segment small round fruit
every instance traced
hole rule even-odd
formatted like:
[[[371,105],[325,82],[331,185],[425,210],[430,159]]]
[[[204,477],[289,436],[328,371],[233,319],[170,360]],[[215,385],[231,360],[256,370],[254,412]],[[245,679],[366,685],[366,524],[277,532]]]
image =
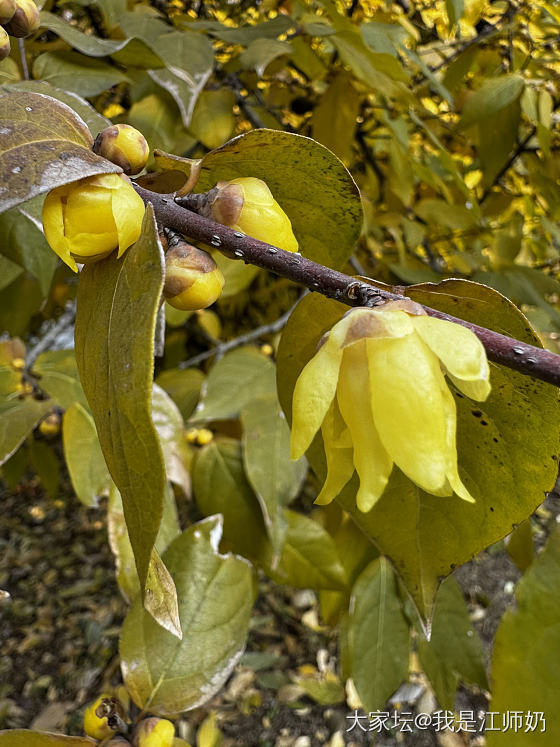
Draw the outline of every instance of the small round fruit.
[[[146,165],[149,155],[149,146],[143,134],[132,126],[125,124],[116,124],[106,128],[97,135],[93,147],[94,152],[121,167],[127,175],[134,175],[139,173]]]
[[[150,717],[140,722],[134,734],[133,743],[133,747],[172,747],[174,738],[175,730],[173,723],[165,719],[161,719],[156,717]]]
[[[116,730],[109,725],[109,718],[115,711],[119,705],[117,700],[106,694],[102,694],[91,705],[87,707],[84,713],[84,731],[89,736],[99,740],[112,736]]]
[[[222,273],[210,255],[206,252],[184,242],[180,242],[166,253],[165,282],[163,293],[165,298],[170,305],[177,309],[194,311],[206,308],[215,302],[221,294],[225,281]]]
[[[9,35],[19,38],[27,37],[38,29],[40,25],[40,17],[39,12],[33,0],[16,0],[16,9],[11,19],[3,26]]]

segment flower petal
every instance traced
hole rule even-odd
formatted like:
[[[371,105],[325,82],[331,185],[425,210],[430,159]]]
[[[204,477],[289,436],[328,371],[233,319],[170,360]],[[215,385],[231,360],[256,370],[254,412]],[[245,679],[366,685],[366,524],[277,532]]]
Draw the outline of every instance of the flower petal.
[[[474,503],[475,500],[463,483],[459,476],[458,469],[458,460],[456,442],[456,406],[455,401],[445,381],[443,381],[442,393],[442,397],[446,415],[447,468],[446,473],[447,479],[450,487],[454,493],[467,502]]]
[[[44,202],[42,212],[42,221],[46,240],[55,253],[73,270],[77,273],[77,266],[75,260],[71,257],[68,243],[64,235],[64,212],[62,198],[62,190],[57,189],[49,192]]]
[[[338,429],[336,410],[338,410],[336,400],[333,400],[322,424],[322,433],[327,465],[327,477],[320,492],[315,501],[319,505],[325,505],[331,502],[336,497],[351,478],[354,472],[353,451],[350,443],[350,448],[340,448],[336,442],[336,433]],[[337,414],[340,419],[340,413]]]
[[[309,447],[325,416],[335,396],[343,350],[341,344],[351,320],[350,314],[346,314],[341,320],[334,325],[326,337],[325,341],[303,369],[298,378],[293,393],[291,445],[291,459],[299,459]]]
[[[370,398],[370,386],[368,366],[368,360],[366,356],[366,340],[362,340],[345,348],[340,373],[337,396],[341,414],[351,433],[354,452],[354,465],[360,479],[360,486],[357,496],[357,506],[360,511],[367,512],[372,508],[384,491],[392,469],[393,461],[381,442],[377,431],[369,404]]]
[[[445,484],[448,463],[447,432],[447,415],[441,393],[441,386],[445,384],[439,365],[439,361],[415,333],[403,338],[388,340],[367,340],[367,355],[369,364],[373,418],[382,443],[394,461],[407,476],[427,492],[441,491]]]
[[[145,209],[145,204],[129,182],[121,177],[119,187],[111,192],[112,200],[111,206],[113,218],[116,225],[118,237],[118,252],[117,256],[120,257],[140,236]]]
[[[484,401],[490,393],[489,368],[485,350],[481,342],[471,330],[458,324],[427,316],[420,316],[412,318],[415,329],[432,351],[441,360],[454,384],[467,396],[478,401]]]

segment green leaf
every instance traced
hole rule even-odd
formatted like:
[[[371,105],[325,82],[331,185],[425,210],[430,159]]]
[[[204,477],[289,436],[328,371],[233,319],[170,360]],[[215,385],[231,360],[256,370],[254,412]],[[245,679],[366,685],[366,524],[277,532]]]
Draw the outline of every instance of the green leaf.
[[[74,0],[74,3],[83,7],[94,6],[100,11],[103,22],[108,32],[112,31],[116,28],[126,11],[127,4],[126,0]]]
[[[260,353],[256,348],[247,346],[234,350],[224,355],[211,369],[204,383],[202,399],[190,421],[195,422],[236,418],[244,406],[256,397],[275,391],[275,367],[268,357]]]
[[[53,500],[57,498],[59,493],[60,471],[59,464],[59,460],[52,447],[43,441],[39,441],[32,439],[29,449],[29,456],[31,465],[37,474],[40,480],[46,494]]]
[[[43,80],[58,88],[75,93],[84,97],[93,97],[120,83],[129,81],[127,76],[115,67],[109,64],[76,52],[63,50],[55,52],[46,52],[38,56],[33,62],[33,77]]]
[[[467,606],[457,582],[450,576],[441,586],[436,597],[431,635],[429,642],[420,633],[418,639],[418,652],[421,665],[433,688],[440,707],[447,710],[453,710],[456,692],[459,681],[472,685],[477,685],[482,689],[488,689],[484,653],[480,639],[472,627]]]
[[[176,32],[165,34],[158,38],[152,48],[163,58],[167,68],[148,71],[151,79],[167,91],[173,98],[179,109],[185,127],[189,126],[195,103],[199,94],[203,89],[211,73],[214,60],[212,46],[206,37],[193,32]]]
[[[18,66],[14,59],[8,57],[0,62],[0,84],[10,84],[18,81],[21,77],[20,71]]]
[[[229,43],[247,46],[253,41],[260,38],[275,39],[286,32],[295,25],[291,17],[284,15],[279,15],[271,19],[254,25],[247,25],[233,28],[216,21],[197,20],[193,21],[184,16],[178,18],[178,25],[190,29],[207,32],[211,36]]]
[[[224,299],[234,296],[249,287],[261,269],[253,265],[230,259],[224,255],[219,251],[213,251],[211,254],[222,273],[225,281],[224,290],[219,298]]]
[[[221,146],[232,135],[235,125],[233,110],[236,101],[234,92],[225,88],[220,89],[203,91],[198,98],[192,116],[189,129],[198,140],[209,149]]]
[[[290,458],[290,431],[275,394],[268,394],[254,399],[245,405],[241,413],[241,420],[243,428],[243,456],[246,474],[261,506],[267,531],[275,553],[280,553],[287,531],[283,510],[297,495],[307,472],[307,464],[305,458],[294,462]]]
[[[366,712],[380,709],[407,676],[410,642],[409,629],[398,594],[396,578],[387,560],[382,557],[371,562],[359,577],[353,589],[350,604],[351,614],[349,620],[348,635],[351,675]]]
[[[141,586],[145,584],[152,550],[161,519],[165,488],[165,469],[158,436],[151,418],[154,337],[155,323],[163,282],[163,258],[152,209],[147,207],[140,239],[118,260],[115,254],[97,263],[86,265],[80,275],[75,335],[76,339],[76,359],[81,381],[96,424],[102,450],[110,473],[123,498],[124,510]]]
[[[191,482],[187,467],[190,461],[190,452],[185,437],[185,429],[181,414],[170,396],[156,384],[154,384],[152,398],[152,419],[158,434],[165,462],[167,479],[180,486],[187,496],[190,492],[190,486]]]
[[[240,56],[239,60],[244,70],[249,70],[254,69],[258,77],[262,78],[268,65],[274,60],[283,55],[289,55],[293,52],[293,48],[289,42],[263,38],[252,40],[246,49]]]
[[[460,126],[464,128],[480,122],[484,124],[485,120],[497,114],[520,98],[524,88],[525,82],[522,76],[515,74],[501,76],[485,81],[481,87],[467,98],[461,115]]]
[[[24,729],[0,730],[0,747],[95,747],[99,741],[84,737],[66,736],[61,734],[45,733]]]
[[[51,397],[59,407],[67,411],[75,402],[87,409],[88,405],[84,391],[80,382],[74,350],[59,350],[42,353],[33,364],[32,373],[37,378],[40,388]]]
[[[187,420],[193,412],[199,399],[202,385],[204,379],[204,375],[200,370],[193,368],[183,370],[176,368],[163,370],[156,378],[156,383],[167,392],[177,406],[184,420]]]
[[[2,253],[17,266],[26,270],[38,280],[41,293],[45,298],[48,294],[57,263],[57,256],[49,247],[43,235],[41,224],[41,214],[43,198],[40,196],[30,201],[26,202],[3,213],[0,217],[0,244],[2,248]],[[4,273],[1,281],[5,280]]]
[[[125,522],[121,495],[113,483],[111,481],[107,518],[109,543],[115,559],[116,567],[116,577],[119,588],[126,601],[130,603],[139,594],[140,588],[132,549]],[[158,553],[163,553],[172,541],[180,532],[177,510],[174,494],[171,486],[167,485],[166,487],[162,518],[155,543],[155,547]]]
[[[212,517],[192,526],[175,540],[164,554],[163,559],[174,579],[177,590],[181,625],[186,634],[181,641],[160,628],[142,607],[139,598],[134,602],[125,620],[120,641],[121,666],[126,687],[138,708],[149,707],[150,712],[160,715],[172,715],[200,706],[208,700],[221,688],[241,655],[245,644],[253,598],[253,584],[251,567],[246,561],[236,556],[219,554],[217,549],[221,534],[220,517]]]
[[[62,433],[65,460],[72,484],[77,497],[83,505],[90,507],[97,506],[99,496],[108,494],[110,485],[109,473],[100,446],[94,421],[90,414],[77,400],[64,413]]]
[[[372,538],[382,553],[390,557],[425,621],[429,619],[435,594],[441,580],[457,565],[463,564],[481,550],[509,533],[513,524],[525,520],[542,501],[545,492],[554,484],[557,468],[559,408],[555,387],[491,363],[492,393],[485,403],[473,402],[456,393],[459,472],[477,501],[473,505],[455,498],[439,498],[422,492],[395,467],[383,497],[369,513],[363,514],[355,507],[356,477],[345,489],[338,499],[366,534]],[[486,287],[465,281],[449,280],[436,285],[427,284],[408,288],[406,294],[416,301],[538,346],[539,341],[523,315],[506,298]],[[303,298],[284,329],[277,359],[279,395],[284,411],[289,415],[294,384],[307,361],[315,354],[318,341],[347,310],[346,305],[314,295]],[[326,475],[322,445],[318,436],[308,454],[311,465],[321,479]]]
[[[5,91],[10,91],[31,92],[45,95],[60,101],[68,106],[81,117],[91,132],[95,135],[106,127],[112,123],[100,114],[84,99],[75,93],[62,90],[51,85],[45,81],[35,80],[23,80],[3,87]]]
[[[46,28],[55,33],[75,49],[89,57],[102,57],[116,55],[122,64],[133,64],[135,59],[138,58],[139,67],[154,67],[163,66],[163,61],[151,48],[138,39],[104,39],[83,32],[63,20],[60,17],[45,11],[41,11],[41,27]]]
[[[289,217],[302,254],[311,259],[334,268],[341,268],[352,253],[361,228],[362,212],[359,192],[351,175],[336,156],[314,140],[294,134],[275,130],[259,129],[234,138],[222,147],[207,154],[199,163],[200,175],[195,187],[195,192],[204,192],[215,186],[218,181],[250,176],[260,178],[268,184],[276,200]]]
[[[344,73],[339,73],[330,84],[313,113],[312,122],[313,137],[336,154],[347,166],[352,158],[355,128],[362,97],[352,84],[352,77]]]
[[[276,583],[290,585],[300,588],[338,590],[346,588],[347,577],[334,542],[332,538],[322,525],[306,516],[285,508],[284,513],[287,524],[287,533],[279,560],[277,562],[271,544],[265,546],[260,562],[267,573]]]
[[[533,561],[535,557],[535,550],[530,519],[527,519],[514,529],[507,539],[506,547],[508,554],[522,573],[526,571]]]
[[[38,280],[28,273],[23,271],[11,283],[0,292],[0,328],[12,336],[25,336],[28,332],[31,319],[39,310],[44,301]]]
[[[70,108],[61,102],[44,95],[27,92],[11,92],[0,95],[0,130],[2,134],[2,143],[0,147],[0,172],[3,187],[0,191],[0,213],[52,188],[87,176],[120,171],[118,167],[91,152],[92,138],[86,125]]]
[[[50,409],[51,403],[47,401],[40,401],[30,398],[20,399],[11,394],[11,398],[0,398],[0,465],[7,461]]]
[[[491,668],[492,696],[492,710],[502,713],[517,711],[524,713],[543,713],[546,721],[546,731],[542,721],[535,717],[536,729],[529,732],[525,727],[517,732],[512,729],[505,731],[486,731],[487,747],[556,747],[560,741],[560,722],[557,717],[558,669],[557,663],[560,656],[560,527],[556,527],[551,534],[544,549],[520,581],[516,591],[517,608],[506,610],[495,637]]]
[[[0,291],[7,287],[19,277],[23,272],[23,268],[9,260],[0,254]],[[1,218],[0,220],[0,231],[1,229]]]

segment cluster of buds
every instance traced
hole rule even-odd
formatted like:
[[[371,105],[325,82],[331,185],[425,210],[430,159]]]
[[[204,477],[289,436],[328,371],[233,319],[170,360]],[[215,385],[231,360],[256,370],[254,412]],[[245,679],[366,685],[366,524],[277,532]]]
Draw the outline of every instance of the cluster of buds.
[[[384,491],[394,464],[421,489],[436,496],[457,495],[469,503],[474,500],[459,476],[456,443],[456,405],[443,373],[465,396],[478,401],[485,401],[490,391],[489,368],[484,348],[472,331],[460,325],[427,316],[421,305],[405,300],[387,303],[378,308],[359,308],[349,311],[330,331],[317,352],[300,374],[294,390],[291,456],[296,460],[308,449],[317,431],[321,429],[327,462],[327,477],[316,503],[326,504],[334,499],[356,471],[360,481],[356,503],[361,512],[370,511]]]
[[[97,740],[103,740],[104,747],[172,747],[175,736],[175,727],[169,720],[151,717],[142,720],[133,728],[128,725],[125,710],[121,702],[115,697],[108,694],[102,694],[84,711],[84,731],[90,737]],[[129,742],[129,734],[130,730],[132,734]]]
[[[40,24],[40,19],[39,12],[33,0],[0,0],[0,60],[5,59],[10,54],[10,41],[9,36],[20,38],[27,37],[38,29]]]

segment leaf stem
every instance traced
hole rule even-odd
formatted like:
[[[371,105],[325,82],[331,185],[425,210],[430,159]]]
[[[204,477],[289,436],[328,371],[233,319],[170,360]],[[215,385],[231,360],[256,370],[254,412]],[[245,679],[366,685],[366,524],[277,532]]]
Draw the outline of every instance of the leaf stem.
[[[161,194],[149,191],[135,184],[135,189],[145,202],[153,205],[158,222],[183,234],[193,240],[201,242],[218,249],[229,258],[242,260],[247,264],[252,264],[289,279],[307,288],[352,307],[363,306],[376,306],[390,300],[403,300],[405,288],[401,286],[393,292],[372,285],[364,280],[355,278],[312,261],[298,254],[292,253],[270,245],[214,222],[180,205],[181,198],[175,199],[174,194]],[[560,387],[560,356],[541,348],[536,347],[425,306],[426,313],[431,316],[460,324],[472,330],[482,342],[490,360],[522,373]]]

